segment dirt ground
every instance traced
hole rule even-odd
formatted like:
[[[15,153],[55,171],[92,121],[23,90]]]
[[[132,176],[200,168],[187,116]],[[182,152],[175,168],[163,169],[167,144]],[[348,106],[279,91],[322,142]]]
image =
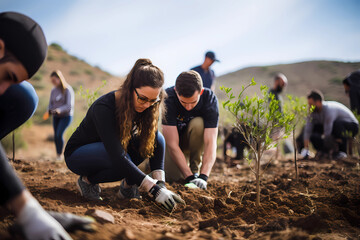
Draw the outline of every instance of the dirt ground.
[[[249,168],[243,163],[228,169],[221,159],[218,159],[212,175],[209,179],[208,190],[190,190],[179,184],[172,183],[168,187],[182,196],[187,205],[179,207],[170,214],[163,211],[146,196],[141,200],[120,200],[115,196],[119,183],[101,184],[104,201],[100,203],[94,203],[84,200],[77,191],[75,184],[77,176],[68,170],[64,162],[56,162],[52,160],[16,160],[12,164],[31,192],[47,210],[64,211],[82,215],[89,209],[100,209],[112,214],[115,219],[115,224],[107,223],[96,223],[98,230],[94,233],[78,231],[70,234],[75,239],[229,239],[360,239],[360,171],[358,158],[341,161],[319,160],[300,161],[300,183],[295,183],[293,164],[291,160],[274,161],[268,168],[261,184],[261,199],[262,205],[258,210],[255,206],[254,178]],[[0,239],[12,239],[7,230],[8,226],[13,223],[13,218],[3,208],[0,213]]]

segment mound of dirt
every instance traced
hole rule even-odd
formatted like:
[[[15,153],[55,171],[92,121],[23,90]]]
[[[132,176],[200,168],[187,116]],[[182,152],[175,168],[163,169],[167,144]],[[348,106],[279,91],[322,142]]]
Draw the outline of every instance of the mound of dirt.
[[[103,222],[96,223],[97,231],[92,233],[78,231],[70,234],[75,239],[229,239],[356,239],[360,237],[360,193],[359,189],[360,171],[353,167],[358,163],[357,159],[347,160],[347,163],[331,161],[318,162],[310,161],[303,161],[300,165],[300,180],[298,184],[294,179],[293,163],[287,160],[280,161],[275,165],[270,166],[265,174],[261,183],[261,207],[255,208],[255,202],[256,194],[254,176],[248,168],[227,168],[222,160],[218,159],[210,178],[207,190],[191,190],[178,183],[167,184],[168,188],[181,195],[186,202],[186,206],[179,206],[171,213],[165,212],[152,201],[148,196],[144,195],[142,199],[120,200],[115,196],[120,183],[101,184],[104,201],[95,203],[84,200],[77,191],[75,184],[77,176],[70,172],[63,162],[18,160],[12,163],[14,167],[29,189],[44,207],[49,210],[73,213],[84,216],[89,209],[101,210],[110,214],[115,218],[115,223]],[[14,239],[7,231],[8,226],[12,224],[14,219],[6,210],[2,209],[0,213],[0,239]],[[355,164],[349,165],[349,160]]]

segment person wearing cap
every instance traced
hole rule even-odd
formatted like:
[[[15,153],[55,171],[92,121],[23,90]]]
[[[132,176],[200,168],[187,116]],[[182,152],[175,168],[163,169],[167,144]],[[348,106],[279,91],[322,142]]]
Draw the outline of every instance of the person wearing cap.
[[[281,95],[280,95],[281,93],[287,85],[288,83],[287,77],[283,74],[281,73],[279,73],[274,76],[274,78],[273,87],[268,91],[273,94],[275,99],[275,100],[279,101],[279,111],[282,112],[283,104],[283,100]]]
[[[207,181],[216,159],[217,139],[219,114],[217,97],[215,96],[214,92],[207,88],[203,88],[202,80],[200,74],[195,71],[191,70],[179,75],[176,80],[175,87],[171,87],[165,90],[168,96],[165,101],[166,111],[162,121],[162,129],[166,142],[165,169],[167,180],[172,181],[179,181],[185,178],[185,186],[192,188],[196,188],[207,189]]]
[[[0,139],[18,127],[32,116],[37,106],[38,98],[33,87],[29,83],[23,80],[31,78],[41,66],[47,54],[47,43],[43,32],[40,26],[30,18],[24,15],[13,12],[4,12],[0,14]],[[46,240],[55,239],[72,239],[60,224],[43,209],[38,202],[24,186],[9,163],[5,152],[0,143],[0,204],[6,206],[17,216],[17,220],[21,227],[27,239],[42,239]]]
[[[347,157],[347,136],[344,134],[349,134],[354,136],[358,133],[359,123],[352,112],[347,107],[340,103],[333,101],[325,101],[322,93],[317,90],[312,90],[307,96],[309,107],[314,107],[314,111],[308,116],[305,127],[304,133],[298,137],[297,141],[303,141],[301,153],[302,157],[307,158],[310,156],[309,145],[310,141],[317,151],[317,157],[326,155],[332,152],[334,159],[342,159]]]
[[[213,63],[215,62],[219,62],[219,61],[216,57],[214,52],[210,51],[208,51],[207,53],[206,51],[205,58],[203,64],[195,67],[191,69],[199,73],[203,82],[203,87],[211,89],[213,92],[215,89],[215,75],[214,71],[210,68]]]
[[[357,70],[348,75],[343,81],[343,85],[345,90],[345,92],[348,96],[350,100],[350,106],[351,110],[356,112],[356,113],[360,115],[360,70]]]

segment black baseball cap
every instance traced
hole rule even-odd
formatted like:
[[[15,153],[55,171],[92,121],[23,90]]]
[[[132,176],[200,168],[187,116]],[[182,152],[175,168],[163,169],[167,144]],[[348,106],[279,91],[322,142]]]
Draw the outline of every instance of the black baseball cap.
[[[15,55],[18,60],[22,63],[27,71],[30,78],[35,74],[42,64],[46,57],[48,48],[46,40],[43,32],[39,24],[38,24],[32,19],[22,14],[14,12],[2,12],[0,15],[0,37],[5,43],[5,48]]]
[[[208,51],[207,53],[206,51],[205,57],[207,57],[216,62],[220,62],[217,58],[216,60],[215,53],[212,51]]]

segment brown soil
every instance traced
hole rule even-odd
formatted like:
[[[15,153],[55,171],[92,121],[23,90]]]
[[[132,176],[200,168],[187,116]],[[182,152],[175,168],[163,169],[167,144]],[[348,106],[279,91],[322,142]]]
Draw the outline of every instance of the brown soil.
[[[107,223],[97,223],[97,232],[91,233],[78,231],[70,235],[75,239],[237,239],[360,239],[360,172],[358,159],[352,159],[344,161],[300,161],[300,180],[297,184],[294,179],[293,161],[288,160],[276,161],[269,166],[261,184],[261,208],[255,208],[255,190],[254,177],[249,168],[244,164],[228,169],[219,158],[209,181],[208,190],[189,190],[179,184],[173,183],[167,187],[180,194],[186,202],[187,206],[180,206],[170,214],[163,211],[146,196],[141,200],[118,200],[115,195],[118,190],[119,183],[101,184],[104,201],[100,203],[94,203],[84,200],[77,191],[75,184],[77,176],[69,171],[63,162],[55,162],[51,160],[39,160],[35,161],[17,160],[12,164],[31,192],[47,210],[64,211],[82,215],[89,209],[99,209],[112,214],[115,219],[115,224]],[[3,208],[0,213],[0,239],[13,239],[8,233],[7,228],[14,220]]]

